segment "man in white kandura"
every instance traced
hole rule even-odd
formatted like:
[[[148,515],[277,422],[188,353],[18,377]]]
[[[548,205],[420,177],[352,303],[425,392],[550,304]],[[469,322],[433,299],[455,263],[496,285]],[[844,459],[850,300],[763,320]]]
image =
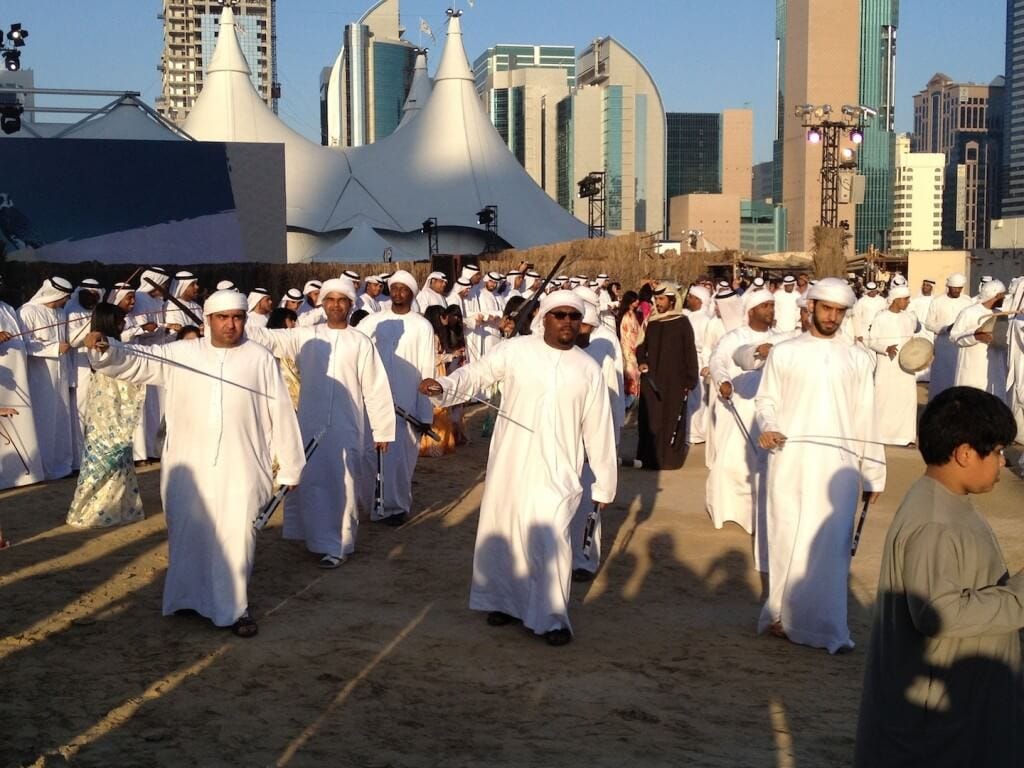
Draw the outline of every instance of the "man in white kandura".
[[[29,361],[23,327],[13,307],[0,299],[0,385],[0,409],[6,409],[7,416],[0,418],[0,490],[12,487],[42,482],[44,475],[30,394],[29,375]],[[0,296],[4,289],[4,281],[0,275]]]
[[[45,480],[59,479],[71,474],[73,461],[73,436],[71,391],[72,347],[68,342],[66,314],[64,310],[73,290],[71,283],[60,277],[47,278],[29,301],[18,309],[19,320],[27,333],[22,337],[28,356],[28,380]]]
[[[1024,443],[1024,276],[1020,276],[1011,282],[1004,308],[1007,311],[1021,313],[1009,318],[1007,360],[1008,358],[1008,376],[1007,380],[1008,402],[1017,424],[1017,442]],[[1024,471],[1024,453],[1018,460],[1018,467]]]
[[[918,317],[908,310],[910,291],[906,285],[891,287],[887,298],[888,308],[876,315],[867,339],[868,346],[875,356],[874,392],[875,420],[878,439],[886,445],[908,446],[916,442],[917,407],[916,374],[904,371],[900,366],[898,355],[900,350],[914,335],[919,326]]]
[[[625,416],[624,380],[618,339],[601,324],[596,292],[589,288],[581,287],[573,290],[584,302],[584,313],[576,343],[600,368],[608,393],[611,410],[615,445],[617,449]],[[581,476],[582,496],[570,529],[570,538],[573,548],[572,581],[583,582],[592,580],[600,565],[601,551],[601,513],[595,513],[589,551],[585,551],[584,540],[593,507],[593,486],[596,480],[588,461]],[[587,301],[592,296],[595,302]]]
[[[865,293],[855,304],[852,311],[853,335],[856,342],[866,342],[870,327],[876,315],[885,309],[886,305],[885,298],[881,296],[878,284],[872,280],[865,284]]]
[[[847,625],[848,580],[854,519],[862,492],[870,502],[876,500],[885,483],[885,458],[874,429],[873,362],[865,349],[838,334],[844,316],[856,300],[845,280],[825,277],[807,291],[811,323],[809,332],[775,346],[768,357],[755,400],[761,447],[771,451],[767,466],[767,511],[769,594],[760,616],[759,632],[767,631],[800,644],[824,648],[833,653],[851,649],[854,644]]]
[[[170,294],[192,313],[187,313],[170,301],[166,302],[164,314],[164,324],[172,330],[177,330],[183,326],[197,326],[197,319],[202,320],[202,307],[195,301],[199,296],[201,286],[196,276],[188,271],[180,271],[174,274],[174,279],[171,285]]]
[[[929,400],[934,399],[938,394],[954,385],[957,356],[957,346],[950,340],[949,331],[961,311],[972,304],[970,297],[962,295],[966,282],[966,277],[961,273],[953,273],[946,278],[946,294],[933,299],[924,322],[925,328],[934,334],[934,358],[932,362],[929,383]]]
[[[761,366],[780,335],[773,327],[776,294],[763,290],[746,292],[743,297],[747,318],[746,323],[721,338],[709,360],[715,453],[706,484],[706,507],[716,529],[721,529],[726,522],[733,522],[754,536],[754,561],[756,570],[767,571],[767,540],[765,534],[763,487],[765,456],[753,443],[759,436],[754,413],[754,399],[761,377]]]
[[[1007,403],[1007,388],[1008,368],[1006,348],[995,344],[993,334],[983,330],[984,321],[998,309],[1006,295],[1005,285],[999,280],[991,279],[983,283],[974,304],[962,310],[951,327],[949,334],[950,339],[957,348],[957,358],[954,382],[955,386],[971,386],[989,392]]]
[[[87,352],[83,347],[84,339],[90,329],[93,311],[103,295],[103,290],[98,281],[92,278],[86,278],[81,281],[64,309],[68,319],[68,341],[74,349],[70,353],[70,372],[72,429],[73,437],[72,469],[78,470],[84,445],[83,436],[83,426],[91,374]]]
[[[316,280],[310,280],[305,283],[302,292],[305,299],[296,310],[300,325],[313,325],[320,314],[319,295],[322,283]]]
[[[446,309],[448,304],[445,294],[447,279],[443,272],[435,271],[428,275],[424,286],[419,292],[416,298],[416,311],[423,315],[430,306],[438,306]]]
[[[797,285],[796,278],[792,275],[786,275],[783,279],[782,290],[775,292],[774,296],[775,302],[775,329],[784,333],[792,331],[799,327],[799,311],[797,301],[801,294],[796,290]]]
[[[248,313],[246,325],[247,332],[257,327],[262,328],[266,327],[271,313],[274,307],[272,298],[269,291],[264,288],[256,287],[247,296]]]
[[[294,359],[303,380],[297,414],[304,442],[320,434],[319,446],[310,458],[297,489],[291,494],[285,507],[284,538],[304,540],[308,551],[321,555],[320,568],[337,568],[356,548],[359,503],[366,481],[373,476],[366,473],[375,449],[385,451],[395,435],[395,411],[384,367],[370,339],[346,322],[356,295],[349,280],[333,279],[323,283],[320,295],[327,318],[326,324],[284,330],[246,329],[251,339],[269,348],[278,358]]]
[[[297,485],[305,460],[297,420],[276,360],[267,349],[245,338],[246,297],[235,291],[217,291],[208,298],[203,308],[207,337],[159,346],[122,345],[118,340],[103,340],[99,332],[89,334],[86,342],[94,369],[104,374],[132,382],[158,385],[165,389],[167,429],[161,467],[161,491],[169,538],[168,566],[163,597],[163,615],[193,610],[221,627],[230,627],[240,637],[252,637],[258,628],[248,609],[247,589],[255,554],[254,519],[272,495],[272,464],[275,456],[279,465],[277,483]]]
[[[695,345],[698,361],[699,374],[697,386],[689,395],[687,401],[687,434],[690,445],[705,443],[710,427],[710,413],[708,401],[707,378],[710,372],[709,365],[711,349],[704,345],[707,326],[713,317],[705,310],[710,300],[710,293],[701,285],[693,284],[687,292],[683,313],[688,319],[693,329]]]
[[[417,283],[409,271],[398,270],[392,276],[388,284],[391,303],[388,309],[369,315],[357,328],[373,341],[386,371],[394,405],[423,424],[431,425],[433,417],[433,408],[428,398],[418,391],[420,380],[434,375],[436,364],[435,337],[431,323],[412,309],[417,291]],[[372,509],[370,519],[392,525],[401,525],[412,510],[412,478],[418,458],[421,433],[405,417],[396,421],[394,443],[383,457],[382,488],[383,510]]]
[[[544,333],[514,338],[498,346],[493,353],[438,380],[424,379],[419,391],[435,396],[441,405],[451,406],[465,401],[467,394],[501,383],[503,416],[498,418],[491,444],[475,547],[470,609],[488,612],[488,623],[496,627],[517,620],[552,645],[565,645],[572,637],[568,614],[573,548],[569,538],[570,524],[582,494],[580,480],[585,455],[594,474],[593,499],[601,509],[615,498],[617,462],[607,386],[596,363],[574,345],[585,308],[581,299],[570,291],[556,291],[542,298],[539,312]]]

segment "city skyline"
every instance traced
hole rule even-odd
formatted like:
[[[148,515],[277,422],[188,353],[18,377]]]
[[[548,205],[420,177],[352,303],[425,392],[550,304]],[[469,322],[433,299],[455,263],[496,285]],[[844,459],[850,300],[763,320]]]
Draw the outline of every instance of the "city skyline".
[[[493,0],[477,0],[473,8],[463,1],[465,42],[471,60],[491,46],[506,43],[574,45],[579,53],[597,36],[610,35],[635,54],[652,74],[668,112],[715,112],[731,108],[751,108],[754,113],[754,161],[771,159],[775,84],[774,3],[763,0],[737,0],[726,15],[718,5],[668,0],[648,0],[642,14],[625,14],[616,2],[554,4],[520,0],[514,12]],[[83,6],[24,0],[5,2],[0,24],[22,23],[32,34],[23,52],[22,66],[34,69],[37,87],[136,90],[152,105],[160,91],[159,60],[163,42],[158,0],[105,0],[106,13],[100,17]],[[937,71],[944,72],[959,82],[986,83],[1004,71],[1006,0],[980,0],[967,8],[966,3],[941,0],[929,3],[902,3],[896,59],[896,131],[911,132],[913,125],[913,97]],[[345,24],[353,22],[373,3],[369,0],[344,0],[343,8],[326,0],[289,0],[278,9],[279,80],[282,84],[281,118],[316,143],[320,137],[318,83],[321,69],[336,58]],[[411,0],[401,6],[407,39],[440,52],[445,28],[444,2],[435,8],[419,0]],[[937,46],[943,30],[956,28],[958,46]],[[436,44],[418,30],[421,17],[433,28]]]

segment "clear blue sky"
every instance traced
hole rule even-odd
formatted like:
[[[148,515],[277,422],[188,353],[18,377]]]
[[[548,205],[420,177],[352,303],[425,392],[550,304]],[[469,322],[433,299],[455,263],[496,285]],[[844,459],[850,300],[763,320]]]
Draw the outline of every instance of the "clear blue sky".
[[[499,43],[574,44],[579,50],[595,37],[612,35],[639,56],[658,82],[667,111],[710,111],[747,106],[755,111],[755,161],[770,159],[775,79],[774,0],[516,0],[476,0],[474,8],[460,0],[467,53],[471,60],[487,47]],[[160,76],[157,70],[162,46],[159,0],[15,0],[0,3],[0,25],[20,22],[31,31],[22,56],[23,66],[34,68],[38,87],[139,90],[150,104],[159,92]],[[1004,71],[1005,0],[902,0],[897,53],[897,129],[912,129],[912,97],[937,70],[956,79],[985,83]],[[330,65],[337,55],[344,25],[357,19],[372,0],[278,0],[279,79],[285,89],[280,114],[291,126],[314,139],[319,139],[318,77],[322,67]],[[401,5],[408,38],[417,43],[419,18],[424,17],[433,28],[439,44],[423,41],[438,55],[443,41],[445,1],[408,0]]]

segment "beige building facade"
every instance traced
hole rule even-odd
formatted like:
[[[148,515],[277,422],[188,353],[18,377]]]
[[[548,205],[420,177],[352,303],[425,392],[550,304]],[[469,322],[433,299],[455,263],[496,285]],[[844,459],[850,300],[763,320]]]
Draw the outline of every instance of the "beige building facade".
[[[673,197],[670,201],[670,213],[671,229],[668,240],[677,240],[685,244],[694,238],[709,249],[739,249],[741,241],[740,212],[741,196],[735,193],[707,194],[697,193]]]
[[[891,243],[892,249],[900,251],[923,251],[939,249],[941,245],[942,225],[943,178],[946,157],[943,153],[911,152],[911,136],[904,134],[897,137],[895,166],[893,227]]]
[[[750,197],[753,178],[753,112],[749,109],[727,109],[722,111],[721,153],[722,181],[722,194],[735,195],[745,200]]]
[[[577,197],[577,182],[592,171],[605,172],[605,226],[609,234],[639,231],[663,235],[665,226],[665,169],[666,123],[663,102],[653,78],[636,56],[612,38],[606,37],[595,41],[577,57],[577,88],[558,105],[557,201],[584,221],[588,220],[589,200]]]
[[[821,144],[809,144],[802,116],[795,114],[795,106],[805,104],[831,106],[833,119],[839,119],[842,104],[858,104],[859,90],[860,17],[860,0],[787,0],[785,21],[785,56],[779,75],[784,82],[785,108],[780,116],[783,159],[781,203],[786,207],[788,216],[788,248],[795,251],[810,250],[813,246],[813,229],[821,222]],[[839,204],[838,220],[848,222],[851,234],[856,230],[855,207],[852,196]],[[840,141],[840,150],[854,147],[844,131]]]
[[[475,60],[474,72],[477,91],[492,122],[515,157],[539,186],[554,199],[558,199],[557,152],[558,138],[557,112],[559,103],[569,97],[575,80],[575,55],[573,47],[563,46],[502,45],[490,49]]]

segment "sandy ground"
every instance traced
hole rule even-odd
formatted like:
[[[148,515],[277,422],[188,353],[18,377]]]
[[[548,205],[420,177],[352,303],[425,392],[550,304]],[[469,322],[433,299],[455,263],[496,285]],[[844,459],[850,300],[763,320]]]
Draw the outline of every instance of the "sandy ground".
[[[551,648],[515,626],[491,628],[467,607],[471,560],[486,449],[480,439],[454,457],[420,460],[414,494],[420,514],[400,529],[363,524],[357,554],[337,571],[321,572],[301,547],[280,539],[280,517],[260,538],[250,597],[261,625],[258,638],[243,641],[198,619],[159,616],[167,543],[155,467],[141,473],[147,521],[123,528],[85,533],[63,525],[74,480],[0,493],[0,520],[15,546],[0,553],[0,635],[0,765],[7,766],[440,766],[844,766],[850,763],[881,541],[898,501],[923,468],[915,450],[889,450],[889,489],[870,515],[850,581],[850,622],[858,648],[842,657],[753,634],[763,588],[751,565],[751,539],[734,526],[715,532],[703,509],[703,449],[696,446],[683,470],[661,474],[623,469],[618,500],[605,517],[605,562],[595,582],[574,589],[572,615],[577,637],[568,647]],[[995,492],[976,500],[997,531],[1012,571],[1024,566],[1024,483],[1006,470]]]

